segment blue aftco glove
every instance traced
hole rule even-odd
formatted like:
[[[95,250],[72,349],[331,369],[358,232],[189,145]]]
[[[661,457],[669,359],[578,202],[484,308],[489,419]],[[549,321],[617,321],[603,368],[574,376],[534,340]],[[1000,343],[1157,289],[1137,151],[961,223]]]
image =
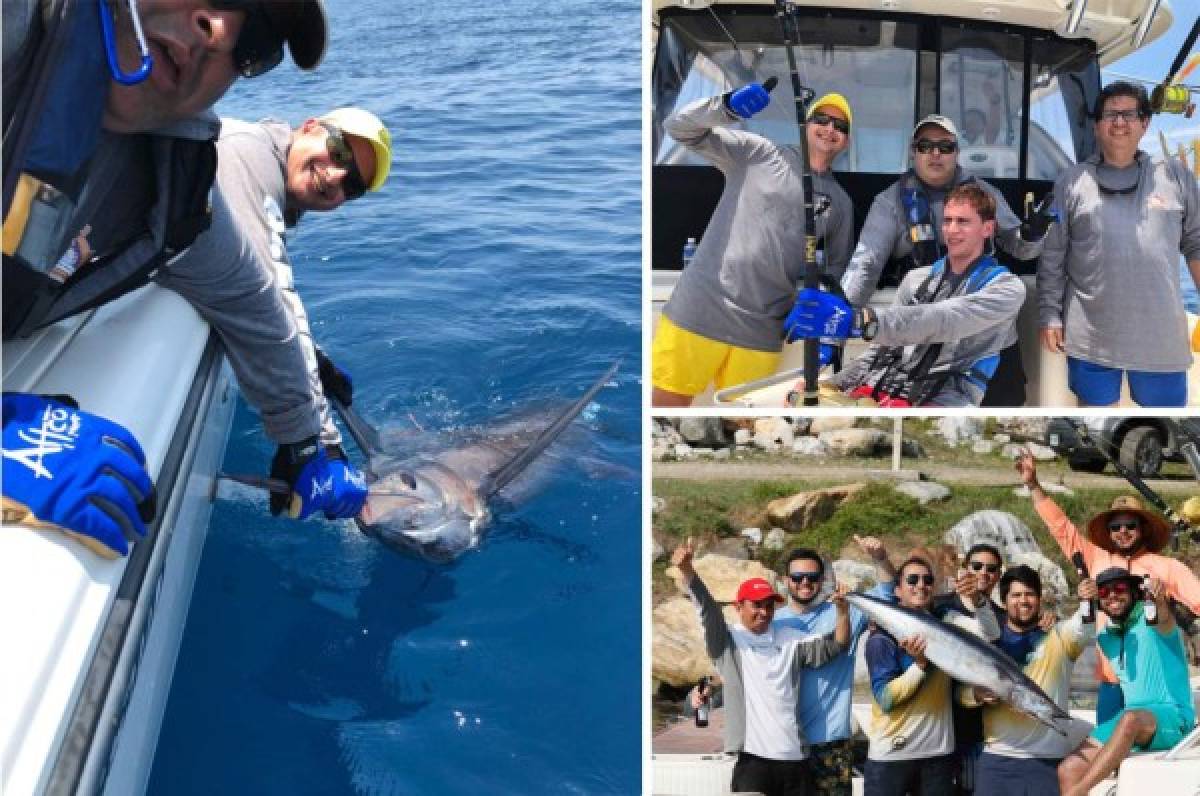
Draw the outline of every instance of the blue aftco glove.
[[[19,393],[3,393],[3,521],[41,530],[57,530],[67,534],[109,560],[128,553],[129,543],[146,535],[146,524],[155,517],[155,496],[153,484],[145,469],[145,454],[129,430],[104,418],[76,409],[66,399]]]
[[[855,313],[845,298],[814,288],[800,289],[794,306],[784,321],[784,331],[788,343],[801,339],[861,337],[863,331],[855,325]]]
[[[292,486],[292,495],[271,495],[271,514],[280,514],[286,507],[289,517],[305,519],[320,509],[328,519],[347,519],[356,517],[362,509],[368,495],[365,478],[362,472],[348,463],[340,448],[323,449],[314,438],[302,442],[280,446],[272,463],[271,477],[281,478]]]
[[[727,96],[726,104],[730,111],[741,118],[748,119],[765,108],[769,105],[770,98],[768,89],[758,83],[752,83],[733,92]]]

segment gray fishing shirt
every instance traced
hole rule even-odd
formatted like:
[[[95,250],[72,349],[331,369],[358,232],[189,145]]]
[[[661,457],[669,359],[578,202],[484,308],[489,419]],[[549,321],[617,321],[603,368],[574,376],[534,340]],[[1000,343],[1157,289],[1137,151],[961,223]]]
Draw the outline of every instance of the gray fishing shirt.
[[[1070,356],[1109,367],[1157,372],[1185,371],[1192,362],[1179,268],[1180,253],[1189,261],[1200,259],[1200,190],[1195,177],[1174,158],[1155,164],[1145,152],[1136,155],[1136,173],[1104,168],[1097,154],[1063,172],[1054,188],[1063,218],[1048,236],[1037,275],[1039,326],[1063,328],[1065,350]],[[1112,189],[1137,186],[1129,194],[1105,194],[1097,184],[1097,168],[1104,169],[1103,182]]]
[[[968,376],[970,370],[977,362],[1000,352],[1017,341],[1016,320],[1027,291],[1020,278],[997,264],[993,258],[985,257],[976,267],[997,265],[1002,272],[974,292],[966,292],[969,270],[962,280],[944,278],[949,269],[943,264],[943,278],[934,277],[927,303],[914,303],[914,297],[933,269],[933,265],[913,270],[906,275],[898,289],[892,306],[877,311],[879,328],[870,348],[830,380],[844,392],[863,385],[874,387],[889,373],[876,356],[884,348],[903,346],[902,362],[907,365],[915,364],[930,344],[941,343],[942,347],[930,369],[930,374],[949,373],[949,377],[926,403],[946,407],[969,407],[981,404],[987,386]]]
[[[691,103],[666,121],[665,128],[675,140],[708,160],[724,174],[725,187],[690,265],[683,272],[662,313],[679,327],[705,337],[744,348],[772,352],[782,350],[782,322],[794,304],[796,290],[804,275],[805,228],[803,219],[802,156],[798,147],[780,146],[759,135],[725,127],[741,120],[726,111],[720,96]],[[830,206],[816,218],[817,236],[825,239],[825,272],[837,280],[845,269],[853,243],[853,209],[850,199],[829,173],[813,174],[814,190],[830,197]]]
[[[285,244],[286,160],[292,129],[281,121],[248,122],[223,118],[218,146],[218,169],[212,197],[212,225],[193,245],[155,278],[160,285],[180,293],[210,323],[222,341],[241,388],[249,403],[259,411],[267,435],[278,444],[293,443],[318,434],[325,445],[339,444],[341,439],[320,386],[312,337],[303,305],[298,297]]]
[[[934,233],[940,243],[945,196],[950,188],[936,189],[920,183],[911,171],[877,195],[873,201],[842,282],[842,287],[850,304],[861,307],[867,305],[889,260],[909,258],[913,249],[903,195],[910,177],[913,185],[920,185],[929,201]],[[995,242],[999,248],[1018,259],[1027,260],[1037,257],[1043,246],[1043,242],[1030,243],[1022,239],[1019,233],[1021,222],[998,190],[985,181],[975,178],[958,168],[950,187],[974,179],[995,199],[997,228]]]
[[[741,657],[749,652],[736,640],[749,634],[743,627],[731,628],[726,622],[720,606],[712,596],[699,576],[695,575],[687,585],[688,594],[697,608],[705,639],[706,651],[715,664],[723,682],[725,719],[723,739],[724,751],[730,753],[744,751],[747,733],[747,698],[742,674],[744,667]],[[821,666],[845,650],[845,646],[836,641],[833,633],[808,636],[802,640],[795,639],[800,633],[795,629],[772,625],[772,632],[782,637],[776,639],[779,655],[791,654],[790,674],[797,692],[802,667],[813,668]],[[769,717],[784,726],[794,727],[798,743],[804,746],[805,740],[796,715],[795,705],[791,705],[777,716]]]

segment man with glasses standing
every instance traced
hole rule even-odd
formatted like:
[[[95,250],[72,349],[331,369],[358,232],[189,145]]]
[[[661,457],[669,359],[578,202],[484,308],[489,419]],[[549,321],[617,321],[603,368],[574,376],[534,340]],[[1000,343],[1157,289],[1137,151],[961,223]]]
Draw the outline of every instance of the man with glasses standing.
[[[1186,259],[1194,283],[1200,286],[1200,186],[1180,160],[1169,157],[1157,164],[1137,146],[1150,125],[1151,105],[1145,89],[1120,80],[1105,87],[1094,103],[1094,129],[1099,151],[1061,174],[1055,188],[1064,215],[1059,229],[1048,239],[1036,277],[1042,342],[1049,352],[1067,354],[1068,384],[1083,406],[1113,406],[1119,401],[1123,374],[1134,402],[1141,406],[1182,407],[1187,404],[1187,371],[1192,361],[1179,268],[1180,254]]]
[[[926,796],[949,796],[955,793],[956,769],[954,728],[952,715],[953,683],[946,673],[932,666],[925,656],[926,640],[917,635],[899,641],[877,626],[868,638],[865,652],[873,696],[872,717],[866,732],[869,742],[864,778],[866,796],[900,796],[910,793]],[[931,613],[935,579],[933,566],[922,557],[911,556],[899,566],[896,591],[899,604],[915,611]],[[967,574],[956,581],[959,594],[975,608],[973,618],[950,609],[942,618],[988,640],[999,638],[1000,630],[989,600],[978,591],[975,578]]]
[[[1027,453],[1016,459],[1015,466],[1022,483],[1028,487],[1036,510],[1068,561],[1077,553],[1082,555],[1088,572],[1094,573],[1117,567],[1139,576],[1149,576],[1162,582],[1167,596],[1200,615],[1200,578],[1182,562],[1160,553],[1170,541],[1170,527],[1162,517],[1144,509],[1137,498],[1130,496],[1116,497],[1110,509],[1093,517],[1086,527],[1086,535],[1082,535],[1061,509],[1045,492],[1038,481],[1035,462],[1031,454]],[[1121,698],[1115,674],[1100,655],[1097,674],[1100,684],[1097,707],[1097,723],[1103,723],[1120,708]]]
[[[284,239],[285,230],[294,226],[305,211],[329,211],[384,185],[391,165],[391,136],[377,116],[359,108],[341,108],[292,128],[279,121],[249,123],[227,118],[222,123],[212,225],[190,249],[157,277],[158,283],[183,295],[218,332],[247,401],[259,411],[267,434],[278,446],[270,474],[287,482],[301,501],[295,502],[289,494],[271,493],[270,511],[304,518],[321,509],[327,518],[353,518],[361,509],[367,493],[363,474],[349,463],[338,430],[331,417],[327,395],[348,406],[352,401],[352,380],[314,345],[304,306],[297,295]],[[329,482],[333,489],[313,489],[313,485]]]
[[[851,739],[851,707],[855,662],[859,641],[869,625],[869,619],[855,607],[850,607],[851,638],[846,650],[801,678],[797,705],[798,719],[805,738],[811,745],[809,764],[814,794],[821,796],[849,796],[852,790],[853,749]],[[775,626],[793,628],[810,635],[819,635],[835,630],[838,610],[832,602],[820,599],[826,571],[825,562],[815,550],[800,548],[789,553],[785,565],[789,598],[787,605],[775,612]],[[855,542],[874,562],[882,577],[879,585],[866,593],[888,600],[892,599],[896,573],[881,542],[876,537],[855,535]]]
[[[708,653],[715,664],[724,684],[724,752],[737,755],[730,790],[734,792],[756,792],[771,796],[806,796],[809,792],[808,748],[797,717],[797,699],[802,667],[819,667],[844,652],[852,635],[844,587],[839,586],[830,597],[838,615],[834,631],[820,636],[772,624],[777,604],[784,601],[763,578],[752,578],[740,584],[734,604],[740,623],[728,626],[719,606],[693,568],[694,544],[690,538],[673,552],[672,561],[682,575],[684,587],[697,607]]]
[[[1121,567],[1113,567],[1100,572],[1095,579],[1101,609],[1109,621],[1096,640],[1102,654],[1117,674],[1126,705],[1120,713],[1104,721],[1097,715],[1097,724],[1087,739],[1058,765],[1058,781],[1063,796],[1086,796],[1091,788],[1110,775],[1130,753],[1169,750],[1181,741],[1197,723],[1189,683],[1189,673],[1181,633],[1168,606],[1167,593],[1161,580],[1153,579],[1144,587],[1142,578]],[[1148,623],[1144,612],[1152,601],[1159,616],[1154,624]]]
[[[320,63],[327,43],[326,20],[320,0],[270,3],[253,0],[144,0],[140,3],[63,0],[5,0],[3,25],[4,218],[3,339],[25,336],[47,324],[104,303],[147,282],[152,272],[190,245],[208,223],[208,195],[215,171],[217,120],[209,109],[239,77],[258,77],[281,62],[286,46],[298,68],[312,70]],[[139,443],[124,426],[52,397],[6,392],[3,410],[3,480],[5,521],[36,528],[63,530],[107,558],[124,555],[154,517],[154,490]],[[62,440],[48,469],[24,457],[31,438],[61,429]]]

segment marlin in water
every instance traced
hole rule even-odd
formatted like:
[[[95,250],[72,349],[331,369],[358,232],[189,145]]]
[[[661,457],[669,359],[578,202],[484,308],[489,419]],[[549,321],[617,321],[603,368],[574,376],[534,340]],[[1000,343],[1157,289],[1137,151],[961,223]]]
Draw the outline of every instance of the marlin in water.
[[[334,403],[353,438],[369,460],[365,471],[370,493],[366,503],[356,522],[363,533],[393,549],[439,562],[448,562],[477,545],[491,518],[488,502],[515,479],[565,430],[617,371],[619,360],[597,379],[585,393],[547,425],[534,429],[526,425],[495,435],[488,435],[473,443],[414,458],[389,452],[377,432],[349,407]]]

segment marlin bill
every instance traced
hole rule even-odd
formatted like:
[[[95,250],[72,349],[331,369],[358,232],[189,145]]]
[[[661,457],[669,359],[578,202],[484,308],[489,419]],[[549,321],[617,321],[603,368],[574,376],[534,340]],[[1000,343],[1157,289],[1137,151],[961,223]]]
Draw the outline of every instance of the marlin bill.
[[[375,438],[356,422],[347,422],[351,434],[369,458],[366,474],[371,493],[357,523],[363,532],[395,550],[446,563],[478,545],[492,517],[488,502],[520,476],[553,443],[611,379],[619,366],[619,361],[612,364],[575,402],[548,420],[544,415],[521,421],[499,421],[470,440],[414,456]]]

